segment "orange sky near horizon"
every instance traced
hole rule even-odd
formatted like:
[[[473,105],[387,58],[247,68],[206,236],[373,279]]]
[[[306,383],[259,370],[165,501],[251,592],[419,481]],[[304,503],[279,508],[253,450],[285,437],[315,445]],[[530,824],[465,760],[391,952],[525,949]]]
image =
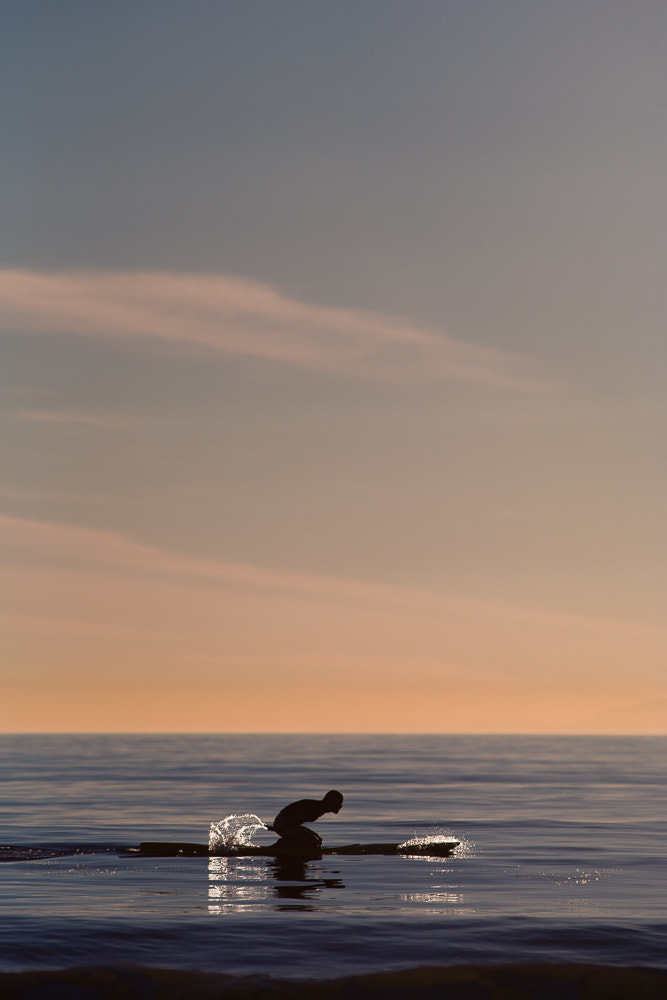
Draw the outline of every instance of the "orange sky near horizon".
[[[294,572],[269,572],[253,566],[180,556],[100,532],[0,518],[0,530],[13,566],[2,595],[2,622],[11,664],[0,710],[0,727],[5,731],[96,731],[581,732],[664,732],[663,667],[667,645],[667,630],[648,625],[537,609],[425,591]],[[640,694],[626,668],[632,658],[642,665],[645,680]]]

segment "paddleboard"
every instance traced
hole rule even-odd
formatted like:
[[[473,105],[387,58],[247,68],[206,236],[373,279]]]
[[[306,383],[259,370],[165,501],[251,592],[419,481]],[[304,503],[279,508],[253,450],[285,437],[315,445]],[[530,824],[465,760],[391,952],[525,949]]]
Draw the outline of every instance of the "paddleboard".
[[[143,856],[162,857],[193,857],[198,856],[221,857],[269,857],[315,859],[327,855],[350,855],[354,856],[371,855],[434,856],[441,857],[451,856],[459,844],[456,840],[398,844],[392,843],[354,844],[339,846],[312,848],[287,847],[274,845],[262,846],[241,846],[224,850],[209,851],[208,845],[182,842],[142,842],[139,847],[129,851]]]

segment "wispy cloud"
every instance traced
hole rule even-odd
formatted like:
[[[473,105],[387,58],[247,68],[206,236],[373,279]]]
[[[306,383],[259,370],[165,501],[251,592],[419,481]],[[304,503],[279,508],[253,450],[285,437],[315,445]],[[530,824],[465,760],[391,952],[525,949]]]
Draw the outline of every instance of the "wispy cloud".
[[[517,605],[475,601],[455,595],[197,557],[129,540],[115,533],[68,525],[0,517],[0,552],[6,571],[0,578],[0,622],[5,656],[0,721],[8,730],[192,730],[303,731],[305,719],[325,730],[448,731],[631,731],[652,726],[664,732],[664,722],[590,723],[593,714],[640,699],[665,698],[664,668],[667,630],[630,622],[546,613]]]
[[[115,632],[120,640],[138,623],[167,648],[174,636],[187,637],[192,650],[211,646],[244,655],[266,655],[271,663],[279,651],[294,657],[318,656],[326,648],[342,670],[346,663],[366,662],[366,669],[432,672],[458,672],[534,678],[535,671],[556,677],[580,678],[583,664],[593,680],[603,669],[606,682],[625,677],[631,659],[637,676],[662,677],[667,639],[666,629],[610,619],[552,613],[515,604],[475,600],[457,595],[212,559],[202,559],[133,541],[114,533],[67,525],[0,516],[0,554],[7,569],[4,605],[8,628],[22,621],[32,636],[46,627],[89,629],[94,620],[107,636]]]
[[[547,383],[527,360],[512,354],[467,343],[415,322],[379,312],[307,304],[263,283],[230,276],[155,272],[37,272],[3,269],[0,273],[0,308],[6,329],[45,333],[71,332],[81,336],[126,339],[146,338],[213,353],[242,355],[308,369],[347,376],[397,382],[447,379],[515,389],[541,389]]]
[[[37,423],[77,428],[88,427],[110,431],[125,430],[135,433],[139,423],[138,419],[134,416],[130,417],[117,414],[102,414],[71,411],[35,410],[18,410],[15,415],[19,419]],[[157,426],[157,422],[151,422],[144,415],[141,419],[141,425]]]

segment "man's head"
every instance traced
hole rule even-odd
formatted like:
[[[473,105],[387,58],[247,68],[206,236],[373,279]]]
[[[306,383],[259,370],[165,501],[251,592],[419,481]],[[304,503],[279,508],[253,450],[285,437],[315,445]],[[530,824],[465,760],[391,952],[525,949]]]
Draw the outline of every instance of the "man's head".
[[[343,803],[344,796],[338,791],[334,790],[330,790],[325,796],[323,800],[323,804],[327,812],[331,812],[338,813]]]

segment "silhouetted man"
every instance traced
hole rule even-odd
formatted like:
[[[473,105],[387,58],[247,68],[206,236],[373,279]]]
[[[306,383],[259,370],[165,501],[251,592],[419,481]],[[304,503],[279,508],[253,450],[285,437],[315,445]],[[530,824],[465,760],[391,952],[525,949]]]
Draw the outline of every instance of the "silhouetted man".
[[[281,837],[281,846],[318,849],[322,843],[322,838],[313,831],[301,824],[308,822],[314,822],[327,812],[338,813],[343,803],[343,795],[338,791],[332,790],[326,793],[322,800],[308,799],[302,799],[290,804],[280,811],[268,829],[273,830]]]

